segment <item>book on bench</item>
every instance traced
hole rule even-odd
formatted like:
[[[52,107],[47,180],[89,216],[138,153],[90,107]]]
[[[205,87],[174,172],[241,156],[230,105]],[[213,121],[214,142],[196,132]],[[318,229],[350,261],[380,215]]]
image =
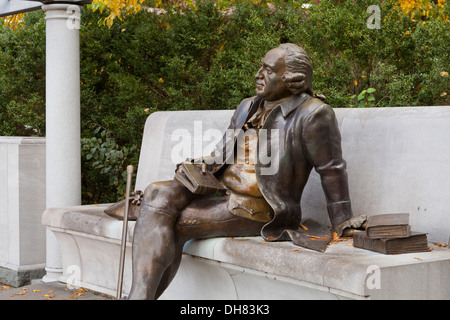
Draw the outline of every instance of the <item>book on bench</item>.
[[[409,214],[407,213],[397,213],[393,214],[384,214],[376,215],[368,217],[367,221],[366,232],[368,237],[373,239],[388,238],[401,238],[406,237],[410,235]]]
[[[365,231],[356,231],[353,236],[353,243],[354,247],[360,248],[385,254],[397,254],[421,252],[425,252],[429,251],[426,233],[417,232],[411,231],[409,236],[401,238],[387,238],[381,239],[379,238],[375,239],[371,238],[367,235]]]
[[[176,172],[174,179],[178,181],[184,185],[190,191],[195,194],[199,194],[203,195],[208,194],[213,194],[219,192],[225,191],[226,189],[217,179],[211,172],[206,170],[202,169],[201,165],[198,165],[191,162],[185,162],[181,164]]]

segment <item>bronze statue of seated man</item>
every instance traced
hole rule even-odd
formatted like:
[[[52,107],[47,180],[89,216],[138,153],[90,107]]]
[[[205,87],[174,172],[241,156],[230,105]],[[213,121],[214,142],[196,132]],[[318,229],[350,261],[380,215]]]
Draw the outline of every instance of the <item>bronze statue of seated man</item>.
[[[353,217],[347,181],[346,163],[342,158],[340,133],[333,109],[323,101],[323,97],[314,94],[312,88],[312,68],[310,59],[304,50],[295,44],[286,43],[269,51],[263,59],[261,67],[256,74],[256,96],[242,101],[234,113],[228,129],[234,134],[226,134],[211,155],[198,161],[217,177],[227,189],[226,193],[207,195],[194,194],[176,180],[151,183],[144,192],[135,228],[132,252],[133,276],[129,299],[156,299],[163,293],[174,277],[180,264],[183,246],[187,240],[225,236],[244,236],[261,235],[266,241],[291,240],[296,244],[302,245],[302,215],[300,205],[301,196],[313,167],[320,176],[327,203],[327,207],[332,229],[340,236],[346,228],[358,228],[365,219],[358,217]],[[238,138],[244,133],[245,139]]]

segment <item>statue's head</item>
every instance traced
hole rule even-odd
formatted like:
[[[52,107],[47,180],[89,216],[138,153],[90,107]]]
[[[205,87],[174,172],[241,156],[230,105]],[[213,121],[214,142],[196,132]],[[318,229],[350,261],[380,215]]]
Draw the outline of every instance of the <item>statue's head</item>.
[[[256,94],[263,99],[270,101],[275,101],[293,95],[297,95],[303,92],[313,94],[312,87],[312,67],[310,59],[306,52],[297,45],[290,43],[285,43],[276,48],[270,50],[262,60],[262,65],[255,76],[256,78]]]

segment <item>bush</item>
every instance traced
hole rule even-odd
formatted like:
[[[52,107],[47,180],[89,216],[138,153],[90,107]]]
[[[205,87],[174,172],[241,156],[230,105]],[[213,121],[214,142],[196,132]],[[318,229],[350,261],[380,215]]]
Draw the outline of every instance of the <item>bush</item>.
[[[0,135],[13,136],[45,136],[45,23],[42,12],[34,12],[25,16],[24,27],[14,32],[6,27],[0,28]]]
[[[306,9],[301,7],[305,1],[277,2],[273,5],[262,1],[221,1],[221,5],[231,5],[232,14],[224,14],[213,1],[198,1],[179,7],[168,1],[164,1],[167,14],[157,15],[143,10],[115,23],[109,28],[97,24],[109,14],[83,10],[80,34],[81,54],[81,106],[83,203],[114,202],[122,198],[125,181],[123,174],[128,164],[137,165],[145,119],[153,112],[169,110],[216,109],[234,109],[243,98],[254,95],[254,77],[267,50],[283,42],[293,42],[303,46],[310,55],[315,69],[313,83],[316,92],[325,94],[332,107],[381,107],[427,105],[448,105],[449,80],[448,76],[450,35],[448,31],[448,3],[428,18],[414,20],[392,1],[381,1],[381,29],[368,29],[365,22],[370,15],[366,11],[372,1],[323,1]],[[24,27],[13,31],[1,26],[0,35],[0,135],[32,135],[45,136],[45,23],[42,12],[30,12],[25,15]]]

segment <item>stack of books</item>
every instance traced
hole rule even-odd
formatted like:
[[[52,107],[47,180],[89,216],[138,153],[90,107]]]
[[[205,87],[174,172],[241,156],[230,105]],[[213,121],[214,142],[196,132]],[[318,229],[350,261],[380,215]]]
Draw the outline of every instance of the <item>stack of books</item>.
[[[429,251],[426,233],[412,231],[409,222],[409,214],[405,213],[399,213],[395,214],[386,214],[376,215],[368,217],[367,222],[366,230],[362,231],[356,231],[353,236],[353,241],[354,247],[356,247],[385,254],[397,254],[419,252],[425,252]]]

